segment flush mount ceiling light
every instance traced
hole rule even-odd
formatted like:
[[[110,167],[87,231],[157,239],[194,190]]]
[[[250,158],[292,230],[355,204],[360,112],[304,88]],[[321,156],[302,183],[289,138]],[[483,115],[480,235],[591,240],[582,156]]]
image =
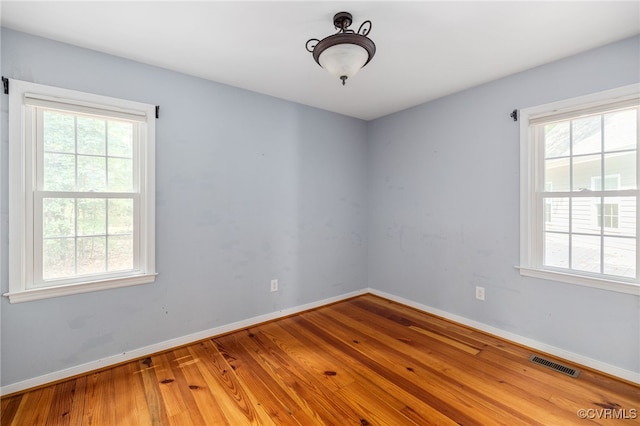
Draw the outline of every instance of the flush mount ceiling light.
[[[367,37],[372,27],[371,21],[368,20],[362,23],[357,32],[348,29],[352,22],[352,15],[347,12],[340,12],[335,15],[333,20],[335,28],[340,31],[321,40],[314,38],[307,41],[306,49],[313,54],[314,60],[323,68],[333,75],[341,79],[344,86],[347,79],[353,76],[373,58],[376,50],[374,42]]]

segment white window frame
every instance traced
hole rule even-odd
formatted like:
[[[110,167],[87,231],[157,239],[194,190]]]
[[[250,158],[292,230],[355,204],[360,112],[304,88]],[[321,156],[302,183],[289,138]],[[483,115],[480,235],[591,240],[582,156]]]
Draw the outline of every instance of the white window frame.
[[[154,282],[156,274],[155,269],[155,106],[151,105],[23,81],[10,79],[9,110],[9,292],[4,294],[13,303],[49,298]],[[34,285],[34,264],[41,262],[34,248],[34,230],[40,225],[35,218],[42,218],[42,212],[36,212],[36,164],[37,158],[34,104],[67,104],[72,111],[100,112],[111,117],[134,117],[142,123],[140,134],[137,161],[134,165],[138,178],[134,196],[139,197],[139,209],[134,218],[134,231],[139,239],[138,251],[134,255],[136,264],[132,272],[74,279],[57,282],[53,281],[48,285]]]
[[[559,118],[572,116],[579,112],[586,114],[597,111],[604,105],[637,105],[640,101],[640,83],[543,105],[520,110],[519,118],[520,122],[520,261],[518,268],[522,276],[533,277],[630,294],[640,295],[640,280],[620,278],[597,274],[581,273],[577,271],[559,270],[542,266],[542,231],[544,223],[544,208],[538,205],[536,190],[542,186],[540,157],[529,121],[542,117],[552,115]],[[636,274],[640,277],[640,250],[636,249]],[[640,234],[640,206],[637,206],[636,219],[637,226],[636,235]],[[640,190],[636,190],[634,194],[640,204]],[[637,165],[638,182],[640,183],[640,161]],[[637,129],[640,134],[640,121]],[[638,245],[640,238],[636,238]]]

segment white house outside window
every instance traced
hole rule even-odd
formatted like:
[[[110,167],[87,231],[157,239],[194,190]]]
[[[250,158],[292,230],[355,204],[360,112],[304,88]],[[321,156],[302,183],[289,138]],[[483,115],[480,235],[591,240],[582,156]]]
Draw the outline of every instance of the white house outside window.
[[[155,106],[13,80],[10,84],[10,290],[8,295],[13,302],[150,282],[154,281],[154,170]]]
[[[639,294],[638,267],[638,169],[639,95],[638,84],[616,90],[521,111],[521,245],[521,263],[521,274]]]

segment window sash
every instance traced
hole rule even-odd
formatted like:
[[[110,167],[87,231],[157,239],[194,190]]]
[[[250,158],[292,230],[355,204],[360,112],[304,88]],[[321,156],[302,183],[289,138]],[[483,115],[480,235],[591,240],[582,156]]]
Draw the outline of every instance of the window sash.
[[[33,259],[32,263],[33,277],[27,284],[27,289],[47,286],[71,284],[84,281],[89,277],[100,279],[125,276],[134,273],[140,273],[140,236],[139,227],[140,195],[138,189],[140,185],[138,153],[140,131],[138,121],[134,121],[132,137],[132,184],[134,192],[128,193],[108,191],[100,192],[68,191],[44,191],[45,161],[44,140],[45,136],[44,123],[44,112],[49,111],[55,111],[60,110],[60,103],[40,101],[42,102],[25,102],[30,112],[35,118],[35,134],[36,156],[35,178],[33,194]],[[44,215],[43,201],[45,198],[66,199],[89,199],[93,198],[110,199],[133,199],[133,238],[132,269],[127,271],[110,272],[106,271],[93,274],[78,274],[75,265],[76,274],[67,277],[55,279],[44,279],[44,233],[43,229]],[[63,110],[74,117],[86,115],[104,120],[114,119],[123,120],[122,116],[106,115],[97,115],[108,111],[96,108],[78,107],[74,105],[70,105]],[[108,159],[108,141],[106,139],[107,149],[103,155],[96,156]],[[77,247],[74,252],[74,264],[78,259]],[[78,235],[74,235],[73,239],[77,245]],[[75,150],[73,154],[77,158],[78,154]],[[27,94],[25,101],[30,99]]]
[[[599,234],[591,234],[573,231],[570,224],[567,232],[546,231],[546,200],[554,198],[564,198],[576,200],[582,198],[594,198],[600,200],[617,197],[630,197],[636,200],[636,217],[638,213],[638,200],[640,193],[639,189],[612,189],[572,191],[561,191],[545,190],[545,163],[543,129],[548,122],[540,121],[530,125],[530,137],[535,147],[535,173],[538,190],[534,193],[534,205],[540,219],[536,219],[532,224],[531,228],[537,237],[532,246],[534,260],[531,264],[540,269],[556,270],[574,274],[606,277],[610,276],[617,280],[640,284],[640,264],[638,260],[640,252],[640,240],[636,226],[636,254],[635,277],[631,278],[620,275],[612,275],[604,273],[604,237],[629,238],[635,238],[610,233],[611,228],[601,226]],[[599,236],[600,260],[599,266],[600,272],[589,273],[575,268],[572,264],[572,236],[588,235]],[[562,234],[569,236],[569,267],[565,268],[545,264],[545,238],[548,233]],[[636,149],[636,167],[640,166],[640,149]],[[637,124],[640,128],[640,107],[636,107]],[[573,221],[574,213],[569,211],[569,224]],[[608,113],[608,108],[602,108],[598,114]],[[567,116],[562,121],[572,120],[577,117]],[[566,158],[574,158],[583,156],[569,154]],[[640,180],[636,175],[636,186],[640,185]],[[603,218],[601,209],[596,218]],[[603,151],[594,154],[602,155]],[[611,176],[610,172],[604,178]],[[602,175],[597,177],[602,181]],[[628,104],[624,108],[629,109]],[[635,224],[638,226],[638,219]]]
[[[140,201],[140,195],[136,193],[106,193],[84,192],[68,192],[34,191],[34,211],[33,232],[34,238],[33,255],[33,279],[27,284],[27,289],[72,284],[85,281],[90,277],[97,279],[103,279],[116,278],[144,272],[141,262],[140,243]],[[132,261],[132,268],[127,270],[109,271],[91,274],[78,274],[62,278],[44,279],[44,256],[44,214],[43,199],[96,199],[115,200],[119,199],[132,200],[133,204],[133,213],[132,236],[133,240]],[[75,234],[66,238],[71,238],[75,239],[88,237]],[[104,237],[109,238],[108,229],[105,229]],[[73,260],[77,261],[77,251]]]
[[[640,249],[640,238],[638,238],[638,225],[636,219],[636,232],[634,236],[619,232],[620,218],[619,207],[615,214],[603,210],[607,206],[619,206],[618,203],[606,202],[612,198],[624,197],[635,199],[637,217],[638,213],[638,191],[628,190],[624,191],[599,191],[599,196],[591,194],[573,193],[536,193],[536,205],[540,206],[542,221],[534,225],[535,231],[537,237],[534,242],[535,261],[530,266],[539,268],[580,274],[585,273],[581,270],[573,267],[571,258],[573,244],[569,242],[568,250],[570,266],[566,268],[545,264],[545,238],[548,234],[565,235],[570,239],[574,236],[590,236],[599,238],[600,259],[599,264],[600,272],[588,275],[595,276],[611,277],[616,280],[634,283],[640,283],[640,263],[635,265],[636,276],[632,278],[621,275],[608,274],[604,272],[605,266],[604,258],[605,248],[605,239],[610,238],[635,240],[636,260]],[[565,198],[570,199],[570,206],[574,205],[573,200],[592,198],[597,199],[593,218],[595,222],[593,226],[598,229],[593,233],[573,229],[571,225],[574,218],[572,211],[568,212],[568,228],[564,230],[547,229],[546,217],[548,200],[556,198]],[[607,221],[615,217],[617,227],[607,226]],[[559,196],[555,194],[564,194]]]
[[[30,108],[28,106],[25,113],[29,114],[29,119],[35,116],[35,128],[31,131],[35,131],[36,149],[35,188],[42,191],[44,187],[44,116],[44,112],[53,110],[50,108],[34,107]],[[133,122],[132,147],[132,170],[133,180],[132,184],[134,192],[139,193],[142,187],[142,174],[140,169],[141,147],[140,143],[141,139],[146,137],[144,125],[140,125],[140,122]],[[116,117],[103,116],[92,114],[88,116],[104,119],[114,118],[122,120]],[[66,112],[80,116],[85,114],[71,110],[67,110]],[[111,158],[118,158],[109,155],[105,153],[104,157]],[[107,191],[107,193],[117,193],[114,191]],[[78,155],[77,153],[72,155]],[[102,157],[101,155],[96,157]]]

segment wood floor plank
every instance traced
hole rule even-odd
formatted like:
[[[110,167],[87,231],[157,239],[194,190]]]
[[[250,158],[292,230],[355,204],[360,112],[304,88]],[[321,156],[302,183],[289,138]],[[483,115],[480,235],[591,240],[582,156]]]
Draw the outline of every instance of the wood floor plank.
[[[81,426],[83,421],[85,405],[86,395],[86,387],[89,375],[71,379],[75,381],[75,388],[73,394],[71,409],[69,415],[70,421],[70,425],[75,426]]]
[[[289,365],[283,357],[278,355],[276,349],[266,343],[267,339],[261,332],[257,334],[246,332],[253,336],[249,338],[228,338],[221,342],[229,353],[240,353],[245,352],[251,356],[243,358],[246,368],[236,369],[237,373],[245,386],[251,388],[272,418],[277,423],[296,424],[303,425],[318,423],[318,416],[305,402],[292,387],[291,380],[287,380],[291,375],[282,373],[289,370]],[[277,361],[272,360],[273,356],[277,357]],[[284,364],[285,368],[278,366]]]
[[[448,321],[432,315],[427,315],[412,308],[388,301],[372,295],[368,295],[359,300],[355,300],[353,304],[356,309],[363,311],[369,314],[373,313],[377,318],[390,320],[391,323],[395,323],[409,327],[417,327],[458,341],[479,350],[491,344],[500,344],[500,340],[493,341],[486,338],[487,336],[482,334],[479,340],[473,330],[459,326]]]
[[[510,376],[512,384],[523,383],[526,387],[526,392],[532,395],[547,393],[551,389],[562,389],[562,392],[572,396],[565,404],[560,404],[563,409],[573,408],[576,412],[580,408],[589,409],[600,409],[604,405],[616,404],[629,410],[639,405],[640,397],[640,390],[630,390],[623,393],[612,390],[604,394],[596,388],[584,386],[582,381],[549,370],[545,368],[528,362],[528,359],[518,358],[510,354],[501,354],[494,350],[484,351],[480,358],[483,362],[484,369],[488,369],[513,372]],[[552,393],[551,397],[556,400],[561,400]],[[586,407],[584,401],[589,401]],[[568,402],[576,400],[573,404]],[[580,395],[579,399],[574,397]]]
[[[336,315],[343,315],[339,318],[346,318],[354,324],[361,324],[361,327],[371,330],[373,328],[380,332],[375,334],[394,336],[398,341],[408,345],[427,345],[429,353],[437,352],[448,358],[456,359],[459,355],[459,351],[462,350],[472,355],[476,355],[487,345],[477,341],[468,341],[456,333],[448,332],[438,326],[434,326],[426,321],[414,321],[397,312],[391,313],[384,310],[375,310],[376,314],[372,318],[370,311],[359,306],[352,306],[348,309],[341,305],[332,307],[336,311]],[[429,337],[426,340],[406,331],[415,326],[417,332],[423,329],[422,335]],[[469,358],[460,357],[464,362]]]
[[[324,370],[320,374],[317,369],[312,371],[305,368],[297,368],[294,359],[284,352],[279,350],[274,347],[273,350],[278,352],[278,356],[288,364],[289,368],[281,370],[288,385],[297,394],[307,401],[316,401],[314,408],[316,414],[324,422],[331,424],[338,424],[341,422],[357,422],[360,418],[356,412],[342,401],[334,397],[335,386],[327,382]],[[309,358],[314,356],[313,351],[310,351]],[[307,362],[313,362],[310,358]]]
[[[54,395],[51,404],[51,408],[46,423],[48,425],[69,425],[71,421],[70,416],[71,408],[73,404],[76,384],[75,380],[65,381],[54,386]]]
[[[417,397],[401,388],[395,386],[380,375],[374,374],[355,357],[349,357],[338,349],[325,346],[326,350],[318,352],[323,354],[331,365],[341,364],[356,377],[356,381],[366,384],[370,392],[385,396],[388,401],[402,400],[400,404],[403,409],[415,413],[412,418],[423,416],[421,424],[446,424],[450,420],[437,410],[425,404]],[[275,335],[281,342],[305,338],[307,348],[313,348],[322,345],[322,340],[310,335],[304,336],[304,328],[300,329],[300,335],[293,321],[280,322],[269,329],[267,334],[271,339]]]
[[[371,389],[358,382],[353,383],[340,389],[336,393],[339,397],[349,401],[362,413],[361,423],[376,425],[393,425],[397,424],[412,425],[424,425],[425,423],[415,421],[403,411],[404,407],[399,410],[395,409],[387,398],[379,398],[372,394]]]
[[[575,383],[572,379],[565,376],[550,376],[549,370],[534,373],[534,377],[539,373],[539,380],[535,380],[531,375],[514,378],[512,372],[505,371],[504,366],[499,363],[491,365],[474,357],[437,357],[435,353],[427,352],[428,347],[421,347],[413,341],[412,347],[403,349],[408,354],[413,354],[418,358],[422,352],[429,356],[429,365],[437,370],[446,371],[447,383],[464,385],[469,388],[478,390],[482,393],[491,394],[494,399],[500,401],[519,398],[519,409],[525,412],[538,413],[535,420],[548,424],[558,423],[567,407],[558,407],[545,398],[537,397],[535,392],[545,393],[549,388],[549,381],[555,380],[559,385],[570,386]],[[387,325],[389,334],[400,333],[407,322],[401,321],[396,321]],[[342,324],[349,324],[350,320],[338,312],[333,312],[332,319]],[[529,361],[520,355],[518,365],[521,370],[523,363]],[[481,351],[484,353],[493,349],[490,345]],[[394,342],[386,339],[383,343],[391,346]],[[482,406],[482,400],[478,401],[474,396],[469,399],[474,400]],[[514,386],[513,383],[524,383],[523,387]],[[533,419],[526,419],[528,424],[533,423]],[[595,408],[590,405],[583,408]],[[570,393],[577,393],[576,388]],[[581,408],[576,406],[574,412]],[[499,356],[498,361],[503,359]]]
[[[417,326],[411,326],[407,327],[410,329],[440,341],[456,348],[464,351],[472,355],[476,355],[481,351],[476,348],[463,343],[457,340],[443,335],[438,333],[433,332]]]
[[[217,402],[217,398],[213,390],[209,388],[207,382],[200,371],[200,363],[205,361],[194,355],[191,347],[187,347],[180,352],[180,356],[176,358],[178,365],[189,385],[189,390],[191,391],[199,412],[206,424],[225,425],[229,424],[220,407]]]
[[[17,394],[19,395],[10,396],[2,399],[0,403],[0,426],[9,426],[14,423],[13,421],[16,417],[16,413],[19,407],[24,394]]]
[[[206,361],[200,364],[200,370],[208,385],[216,395],[220,395],[219,404],[228,422],[233,425],[240,424],[275,424],[265,412],[260,409],[257,402],[250,396],[250,390],[245,388],[240,385],[234,371],[236,367],[228,362],[224,355],[224,349],[212,341],[206,341],[192,347],[195,355]]]
[[[361,354],[359,360],[377,374],[387,378],[390,382],[398,384],[405,388],[411,389],[412,393],[421,395],[421,398],[429,399],[429,404],[435,404],[437,409],[451,417],[466,424],[494,422],[493,416],[487,415],[485,411],[479,411],[473,416],[468,415],[469,407],[483,407],[490,406],[492,412],[498,413],[506,421],[501,424],[517,424],[526,419],[531,425],[536,423],[527,419],[518,418],[518,413],[498,402],[490,404],[490,400],[485,401],[479,393],[473,387],[461,385],[457,383],[452,384],[450,379],[446,375],[413,357],[408,356],[406,352],[391,348],[372,338],[365,342],[357,345],[349,343],[355,336],[358,341],[362,340],[361,335],[354,329],[344,326],[340,329],[332,332],[336,339],[342,339],[345,344]],[[314,312],[304,316],[318,325],[317,332],[330,327],[333,318],[321,317]],[[413,379],[413,375],[417,375],[423,385],[417,388]],[[336,345],[336,341],[331,344]]]
[[[382,378],[385,386],[389,391],[396,392],[402,390],[414,396],[420,401],[433,407],[443,415],[450,418],[457,418],[464,423],[473,424],[473,418],[458,409],[458,395],[450,394],[451,401],[443,399],[441,389],[434,390],[432,383],[423,383],[419,384],[411,379],[405,370],[396,371],[395,365],[400,365],[397,359],[381,361],[371,357],[373,349],[372,339],[368,340],[359,335],[357,340],[347,336],[342,340],[335,338],[336,334],[342,334],[341,330],[332,330],[331,334],[327,333],[324,325],[317,326],[307,320],[312,313],[300,318],[295,323],[290,325],[292,332],[296,329],[299,334],[310,334],[311,338],[324,345],[337,359],[344,363],[351,363],[351,368],[365,367],[363,374],[367,374]]]
[[[575,379],[529,362],[531,349],[373,295],[358,297],[154,355],[49,386],[1,398],[0,426],[47,425],[232,425],[454,425],[508,425],[563,424],[640,425],[640,387],[588,369]],[[587,420],[578,416],[589,409]]]
[[[54,386],[39,389],[24,395],[16,412],[15,417],[18,421],[14,420],[12,424],[17,426],[22,425],[44,425],[46,422],[53,398]]]
[[[127,402],[123,405],[127,408],[118,408],[117,417],[119,424],[128,425],[151,425],[152,423],[150,412],[147,404],[142,376],[139,370],[139,366],[134,361],[121,366],[122,368],[121,379],[116,382],[116,393],[119,398],[126,398]],[[132,412],[127,412],[128,408]]]
[[[276,357],[273,362],[279,362],[281,356],[286,356],[290,365],[307,372],[311,373],[313,377],[322,378],[322,383],[333,391],[337,390],[354,382],[355,380],[354,376],[334,359],[327,358],[325,353],[315,350],[315,347],[309,345],[309,341],[303,339],[303,336],[293,339],[291,335],[283,334],[284,338],[280,338],[272,332],[279,328],[282,329],[278,324],[268,324],[260,327],[259,335],[257,339],[252,339],[255,344],[259,344],[263,348],[263,352]],[[296,342],[295,346],[289,342]]]
[[[176,353],[176,357],[174,360],[182,372],[191,392],[198,411],[206,424],[225,425],[229,424],[222,412],[216,400],[216,396],[207,385],[207,382],[200,372],[200,368],[201,359],[193,355],[188,347],[184,348],[180,348]]]
[[[197,385],[191,384],[184,373],[183,367],[187,365],[192,359],[187,350],[183,348],[174,351],[168,352],[165,355],[169,362],[169,367],[172,371],[172,375],[175,381],[170,385],[174,391],[179,393],[185,409],[180,418],[184,415],[188,421],[183,420],[181,424],[185,423],[196,425],[206,425],[206,422],[199,411],[197,403],[194,396],[194,390],[197,389]]]
[[[118,424],[125,425],[134,425],[137,420],[137,412],[135,396],[129,392],[132,385],[129,380],[133,377],[130,373],[126,364],[113,368],[113,377],[112,375],[115,398],[112,408],[115,412],[114,415],[118,422]]]
[[[161,404],[166,408],[166,412],[171,424],[180,424],[175,422],[184,421],[182,415],[187,411],[187,407],[181,392],[178,388],[175,375],[167,353],[156,355],[153,359],[156,366],[155,373],[158,380],[158,388],[160,392]],[[171,419],[177,419],[172,422]]]
[[[87,381],[85,397],[83,425],[94,425],[115,424],[116,420],[115,413],[112,407],[115,401],[112,378],[113,373],[113,369],[108,369],[93,374],[89,376]]]
[[[423,363],[439,370],[448,372],[447,377],[454,379],[457,372],[461,370],[465,374],[473,373],[483,381],[480,385],[494,383],[504,384],[505,377],[501,368],[486,369],[486,365],[475,356],[456,355],[456,349],[452,350],[448,342],[439,350],[434,346],[442,340],[437,338],[438,342],[432,342],[422,339],[413,339],[401,338],[399,343],[394,336],[402,335],[405,326],[394,322],[385,324],[374,322],[367,325],[371,333],[381,329],[386,332],[380,333],[376,337],[383,345],[396,346],[401,345],[402,351],[408,355],[412,355],[414,362]],[[349,316],[353,315],[353,309],[346,314],[341,310],[332,314],[332,319],[343,325],[349,325],[356,326]],[[477,355],[476,351],[472,351],[471,355]],[[483,351],[487,350],[486,346]]]
[[[150,424],[154,426],[159,425],[169,425],[169,420],[166,407],[161,403],[162,399],[157,377],[155,373],[154,357],[150,357],[138,362],[139,369],[135,372],[140,374],[143,385],[143,389],[147,406],[149,410]]]

